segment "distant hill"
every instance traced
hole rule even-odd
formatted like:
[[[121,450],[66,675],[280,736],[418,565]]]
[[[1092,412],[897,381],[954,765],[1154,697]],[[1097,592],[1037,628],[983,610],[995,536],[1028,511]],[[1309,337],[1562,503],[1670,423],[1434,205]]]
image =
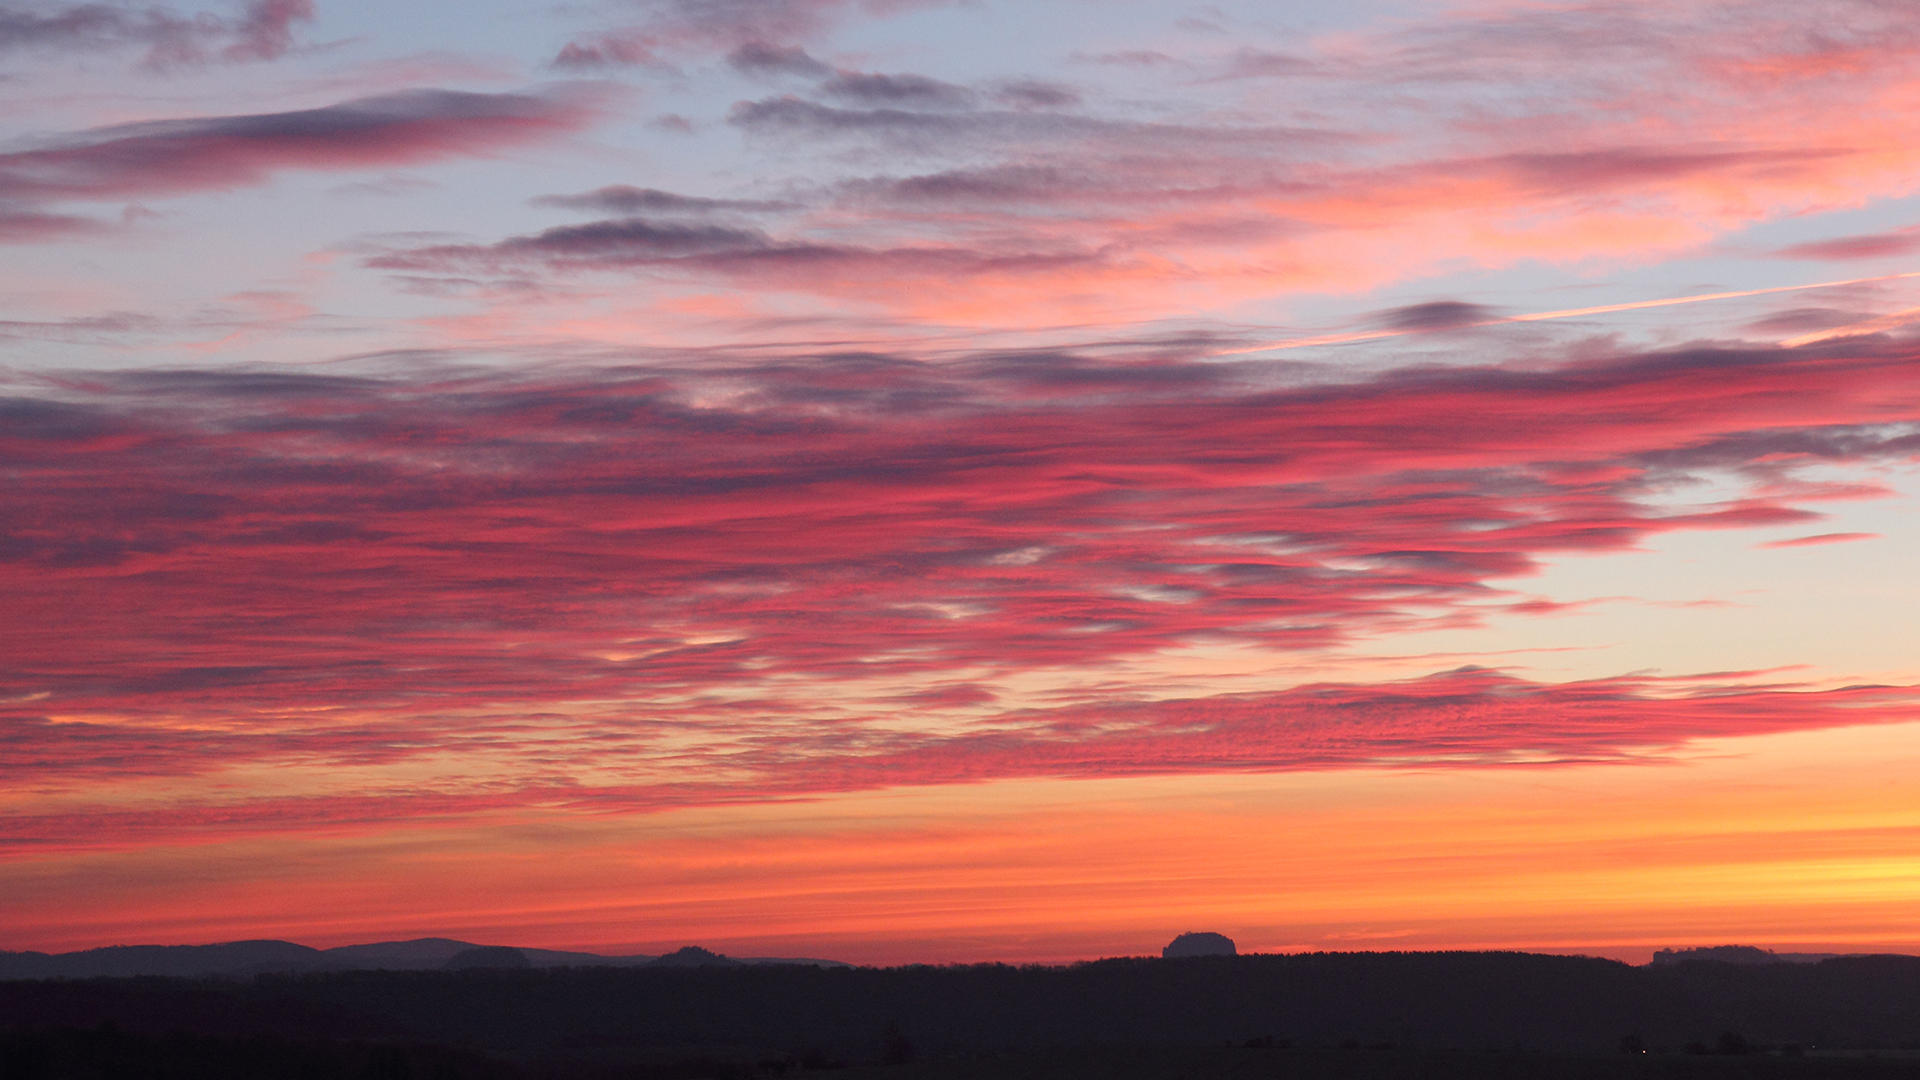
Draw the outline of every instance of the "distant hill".
[[[324,951],[328,958],[338,960],[342,969],[437,970],[459,954],[476,949],[496,947],[445,938],[424,938],[411,940],[336,947]],[[514,947],[535,968],[590,966],[632,966],[651,962],[656,957],[648,955],[609,956],[591,953]]]
[[[192,977],[213,974],[242,975],[275,972],[331,970],[355,965],[331,963],[323,951],[285,941],[265,940],[191,946],[115,946],[62,954],[31,952],[0,952],[0,978],[15,979],[157,976]]]
[[[325,951],[328,956],[337,959],[350,968],[370,969],[411,970],[437,968],[459,953],[479,946],[473,943],[441,938],[416,939],[336,947]]]
[[[0,980],[158,976],[189,978],[213,976],[242,977],[264,974],[303,974],[360,970],[418,971],[439,970],[459,955],[481,949],[510,948],[534,968],[643,966],[666,959],[651,955],[608,955],[521,947],[491,946],[445,938],[422,939],[343,946],[322,950],[285,941],[265,940],[184,946],[115,946],[58,954],[0,951]],[[718,962],[743,965],[798,964],[821,966],[849,966],[840,961],[792,958],[721,958]],[[684,955],[690,949],[711,958],[719,955],[690,945],[672,956]]]

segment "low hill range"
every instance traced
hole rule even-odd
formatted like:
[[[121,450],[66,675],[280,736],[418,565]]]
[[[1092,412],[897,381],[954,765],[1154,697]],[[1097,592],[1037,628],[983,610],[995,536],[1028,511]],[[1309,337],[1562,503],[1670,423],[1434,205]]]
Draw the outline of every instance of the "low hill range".
[[[386,970],[391,971],[460,970],[482,968],[671,967],[791,964],[839,967],[850,966],[840,961],[806,958],[732,958],[693,945],[665,955],[614,955],[508,946],[491,946],[444,938],[423,938],[318,949],[282,940],[253,940],[204,945],[153,946],[113,946],[58,954],[0,951],[0,980],[111,978],[150,976],[193,978]]]
[[[461,970],[479,968],[676,967],[794,964],[847,968],[846,962],[816,958],[730,957],[692,945],[664,955],[621,955],[480,944],[452,939],[432,937],[318,949],[283,940],[252,940],[204,945],[153,946],[113,946],[58,954],[0,951],[0,980],[161,976],[191,978],[386,970],[391,971]],[[1724,945],[1683,949],[1662,949],[1653,954],[1651,966],[1661,967],[1695,961],[1742,965],[1809,964],[1837,958],[1841,953],[1780,953],[1750,946]],[[1168,957],[1235,954],[1234,942],[1214,932],[1180,934],[1162,953]]]

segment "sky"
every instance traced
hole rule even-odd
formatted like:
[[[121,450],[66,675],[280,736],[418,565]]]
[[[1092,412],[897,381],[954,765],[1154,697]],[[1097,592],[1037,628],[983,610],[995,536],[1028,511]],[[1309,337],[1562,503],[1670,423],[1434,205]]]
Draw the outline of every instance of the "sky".
[[[282,937],[319,947],[424,936],[627,954],[682,947],[875,963],[1041,961],[1152,954],[1180,931],[1225,932],[1244,950],[1515,948],[1646,960],[1656,948],[1742,943],[1789,951],[1920,952],[1920,93],[1920,15],[1907,0],[1380,0],[1195,4],[1142,0],[476,0],[456,5],[307,0],[134,4],[4,0],[0,30],[0,948],[50,950]]]

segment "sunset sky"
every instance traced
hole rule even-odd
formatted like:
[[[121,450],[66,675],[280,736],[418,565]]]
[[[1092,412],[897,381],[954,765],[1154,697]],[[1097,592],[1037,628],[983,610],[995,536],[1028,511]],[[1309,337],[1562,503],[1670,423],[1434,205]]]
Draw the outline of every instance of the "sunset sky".
[[[1654,948],[1743,943],[1794,951],[1920,951],[1920,11],[1908,0],[1537,0],[1181,3],[1152,0],[465,0],[187,0],[185,6],[7,0],[0,12],[0,950],[281,938],[318,946],[430,936],[556,949],[823,956],[861,962],[1048,961],[1153,953],[1182,930],[1221,931],[1245,950],[1515,947],[1646,960]]]

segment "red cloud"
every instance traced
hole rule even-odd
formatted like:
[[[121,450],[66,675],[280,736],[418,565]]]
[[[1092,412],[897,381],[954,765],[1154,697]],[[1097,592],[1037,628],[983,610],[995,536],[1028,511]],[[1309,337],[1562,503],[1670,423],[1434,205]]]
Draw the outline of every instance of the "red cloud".
[[[1680,699],[1646,682],[1538,688],[1481,672],[1396,690],[1340,688],[1151,705],[1103,695],[1058,710],[1010,711],[976,688],[1028,671],[1085,669],[1202,640],[1310,648],[1407,626],[1461,623],[1548,552],[1617,550],[1659,530],[1774,525],[1813,518],[1800,501],[1872,494],[1796,480],[1798,466],[1913,458],[1920,450],[1920,364],[1885,344],[1852,350],[1677,351],[1542,369],[1407,370],[1360,382],[1275,390],[1259,365],[1101,363],[1053,352],[934,363],[881,355],[814,356],[533,378],[334,378],[266,371],[176,371],[78,379],[0,405],[0,465],[12,480],[0,559],[5,763],[52,785],[191,773],[248,759],[378,764],[430,752],[510,763],[520,783],[576,788],[575,770],[591,768],[610,792],[627,775],[707,798],[755,798],[854,783],[1159,768],[1262,768],[1427,757],[1478,761],[1615,756],[1703,735],[1907,716],[1905,700],[1739,691]],[[1701,470],[1748,480],[1746,496],[1678,509],[1664,501]],[[974,732],[948,738],[902,737],[869,719],[926,713]],[[692,768],[742,776],[739,785],[685,787]],[[914,702],[901,688],[960,683]],[[1329,718],[1366,715],[1350,732]]]
[[[1385,685],[1314,684],[1283,692],[1180,700],[1119,702],[1006,712],[964,734],[872,734],[838,741],[815,729],[770,733],[713,751],[684,754],[653,783],[585,787],[552,779],[553,769],[604,768],[650,753],[641,741],[577,731],[569,741],[522,748],[512,759],[522,772],[513,786],[453,791],[414,788],[319,798],[256,796],[130,814],[103,809],[0,816],[10,842],[45,850],[174,841],[194,835],[352,829],[401,820],[481,814],[531,805],[629,811],[798,798],[895,786],[966,783],[1012,778],[1076,778],[1314,769],[1341,767],[1533,766],[1649,760],[1687,741],[1920,718],[1920,687],[1857,687],[1823,692],[1631,677],[1547,686],[1472,668]],[[15,728],[0,745],[0,764],[22,773],[96,775],[101,781],[138,775],[141,758],[165,757],[192,769],[285,758],[358,764],[369,748],[384,744],[386,755],[476,748],[515,738],[517,724],[469,724],[461,731],[417,724],[380,730],[256,734],[244,737],[65,730],[73,725]],[[719,726],[726,718],[708,712],[701,720]]]

